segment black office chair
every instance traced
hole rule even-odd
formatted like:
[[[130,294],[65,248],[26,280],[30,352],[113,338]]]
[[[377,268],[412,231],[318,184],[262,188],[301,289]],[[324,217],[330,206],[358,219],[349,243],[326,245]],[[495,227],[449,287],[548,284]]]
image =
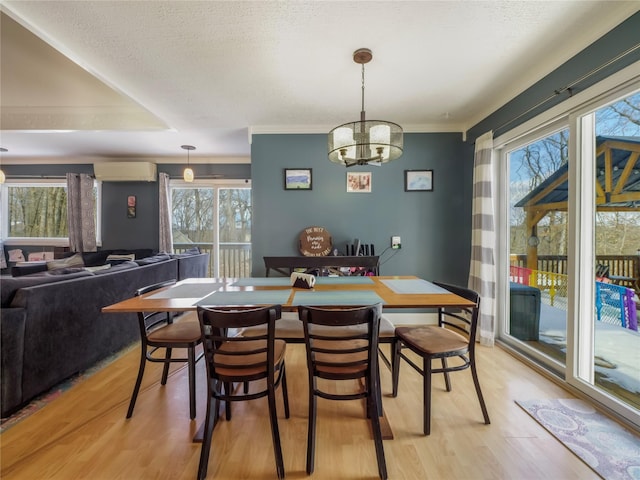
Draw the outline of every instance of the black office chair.
[[[267,396],[278,479],[284,478],[285,474],[277,417],[275,390],[281,383],[284,401],[285,417],[290,417],[286,380],[285,361],[286,342],[282,340],[275,340],[275,322],[281,315],[281,305],[273,305],[268,307],[242,310],[205,308],[198,306],[198,314],[203,340],[207,373],[208,397],[204,434],[197,478],[201,480],[206,477],[211,447],[213,430],[218,420],[219,401],[225,401],[227,419],[231,418],[230,402],[251,400]],[[259,325],[267,325],[264,334],[247,337],[237,335],[235,330]],[[258,380],[266,380],[266,385],[259,383],[258,390],[251,393],[247,385]],[[233,390],[233,383],[242,383],[245,387],[242,392]]]
[[[307,474],[314,472],[317,397],[333,400],[343,400],[366,399],[366,413],[370,419],[373,432],[379,475],[382,480],[387,479],[387,472],[379,416],[379,406],[380,388],[377,358],[381,304],[369,306],[344,309],[329,309],[299,306],[299,316],[303,323],[306,347],[309,382],[309,407],[307,457]],[[346,380],[362,380],[357,383],[358,389],[354,393],[338,394],[322,390],[317,383],[318,378],[341,381]]]
[[[431,387],[431,374],[443,372],[447,391],[451,391],[449,373],[470,368],[483,415],[485,424],[489,424],[490,420],[480,387],[475,363],[475,339],[479,314],[480,296],[470,289],[434,282],[437,285],[455,294],[473,302],[474,306],[469,308],[451,307],[439,308],[438,325],[402,327],[397,327],[392,376],[393,388],[393,397],[397,396],[399,378],[400,358],[404,360],[423,376],[423,431],[425,435],[430,435]],[[402,352],[402,348],[407,348],[422,358],[423,364],[421,368]],[[447,363],[447,358],[457,357],[463,361],[450,366]],[[442,367],[434,369],[431,364],[433,359],[441,359]]]
[[[195,384],[195,364],[202,357],[202,353],[196,357],[196,346],[201,343],[200,326],[194,313],[186,314],[174,322],[174,313],[164,312],[139,312],[138,317],[141,340],[141,354],[138,374],[126,417],[130,418],[132,416],[144,373],[146,362],[163,363],[164,365],[161,381],[162,386],[166,384],[171,363],[187,363],[189,375],[190,419],[194,419],[196,415]],[[135,293],[135,297],[175,284],[175,279],[140,288]],[[172,352],[173,348],[183,348],[187,350],[187,357],[172,358]],[[165,349],[165,357],[157,357],[153,354],[160,349]]]

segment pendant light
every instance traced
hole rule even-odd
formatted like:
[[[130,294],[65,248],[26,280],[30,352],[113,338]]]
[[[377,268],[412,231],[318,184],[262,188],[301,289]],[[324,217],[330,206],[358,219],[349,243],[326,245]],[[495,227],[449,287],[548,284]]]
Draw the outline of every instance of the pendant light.
[[[363,47],[355,51],[353,55],[354,62],[362,65],[362,103],[360,120],[340,125],[329,132],[328,145],[328,156],[331,161],[349,167],[356,165],[366,165],[370,163],[385,163],[399,158],[403,152],[403,130],[401,126],[392,122],[381,120],[366,120],[364,105],[364,65],[372,60],[372,51]]]
[[[195,146],[189,145],[182,145],[181,148],[185,150],[187,150],[187,166],[184,170],[183,175],[184,181],[190,183],[194,181],[194,173],[192,169],[190,167],[190,151],[194,150],[197,148]]]

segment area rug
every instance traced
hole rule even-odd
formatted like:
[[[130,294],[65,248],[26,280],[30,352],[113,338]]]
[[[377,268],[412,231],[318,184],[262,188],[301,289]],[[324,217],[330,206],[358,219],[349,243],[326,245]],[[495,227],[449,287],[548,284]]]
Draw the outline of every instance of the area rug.
[[[588,403],[578,399],[545,399],[541,400],[515,401],[532,417],[603,478],[607,480],[640,480],[640,437],[600,413]]]
[[[71,377],[55,386],[43,394],[37,397],[24,407],[9,417],[1,419],[0,424],[0,434],[32,415],[62,395],[63,393],[107,366],[124,354],[138,346],[134,344],[102,360],[89,369]]]

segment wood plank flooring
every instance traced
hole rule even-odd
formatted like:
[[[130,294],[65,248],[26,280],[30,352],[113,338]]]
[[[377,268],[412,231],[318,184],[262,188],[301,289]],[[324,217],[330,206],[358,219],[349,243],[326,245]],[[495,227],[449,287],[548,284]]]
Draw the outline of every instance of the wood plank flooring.
[[[198,363],[197,419],[189,421],[187,373],[185,366],[175,366],[165,387],[159,385],[161,366],[148,364],[140,395],[132,419],[126,420],[125,415],[137,371],[138,350],[134,349],[0,436],[0,477],[4,480],[69,480],[196,479],[201,444],[192,443],[192,437],[205,416],[205,364]],[[404,363],[401,369],[399,396],[392,399],[390,372],[382,367],[383,404],[395,437],[384,442],[389,479],[598,479],[596,474],[535,422],[514,403],[515,399],[566,398],[572,396],[499,348],[478,347],[479,376],[492,423],[484,426],[469,371],[452,373],[453,391],[447,394],[441,377],[435,378],[433,392],[432,435],[422,436],[422,378]],[[374,448],[361,401],[335,402],[319,399],[315,479],[378,479]],[[266,402],[265,398],[234,405],[232,421],[220,421],[215,429],[207,479],[276,479]],[[279,421],[287,479],[306,479],[307,385],[304,345],[286,346],[291,419],[285,420],[280,393],[278,397]]]

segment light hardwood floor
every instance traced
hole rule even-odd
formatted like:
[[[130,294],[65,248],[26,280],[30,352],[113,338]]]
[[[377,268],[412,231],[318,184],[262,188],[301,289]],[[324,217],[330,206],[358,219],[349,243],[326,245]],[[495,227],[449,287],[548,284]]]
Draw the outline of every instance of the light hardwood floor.
[[[160,366],[149,364],[133,417],[126,421],[125,414],[137,371],[138,349],[133,349],[105,368],[68,391],[41,410],[0,435],[1,471],[2,480],[149,479],[196,479],[200,449],[191,439],[205,416],[204,363],[198,363],[198,414],[195,421],[189,421],[187,374],[185,366],[177,366],[165,387],[159,386]],[[479,375],[492,423],[484,426],[469,371],[452,374],[453,392],[444,392],[442,377],[435,378],[433,394],[432,433],[428,438],[421,434],[421,378],[403,362],[401,371],[399,396],[391,399],[390,372],[382,367],[383,404],[395,437],[384,442],[389,479],[591,479],[599,477],[516,405],[515,399],[567,398],[571,395],[500,349],[479,347]],[[319,399],[315,479],[378,479],[374,447],[361,402],[335,402]],[[232,421],[220,421],[215,429],[207,479],[273,479],[276,475],[265,398],[234,405]],[[292,418],[284,419],[280,393],[278,397],[279,421],[287,479],[307,479],[305,468],[307,420],[307,378],[303,345],[288,345],[286,358]]]

